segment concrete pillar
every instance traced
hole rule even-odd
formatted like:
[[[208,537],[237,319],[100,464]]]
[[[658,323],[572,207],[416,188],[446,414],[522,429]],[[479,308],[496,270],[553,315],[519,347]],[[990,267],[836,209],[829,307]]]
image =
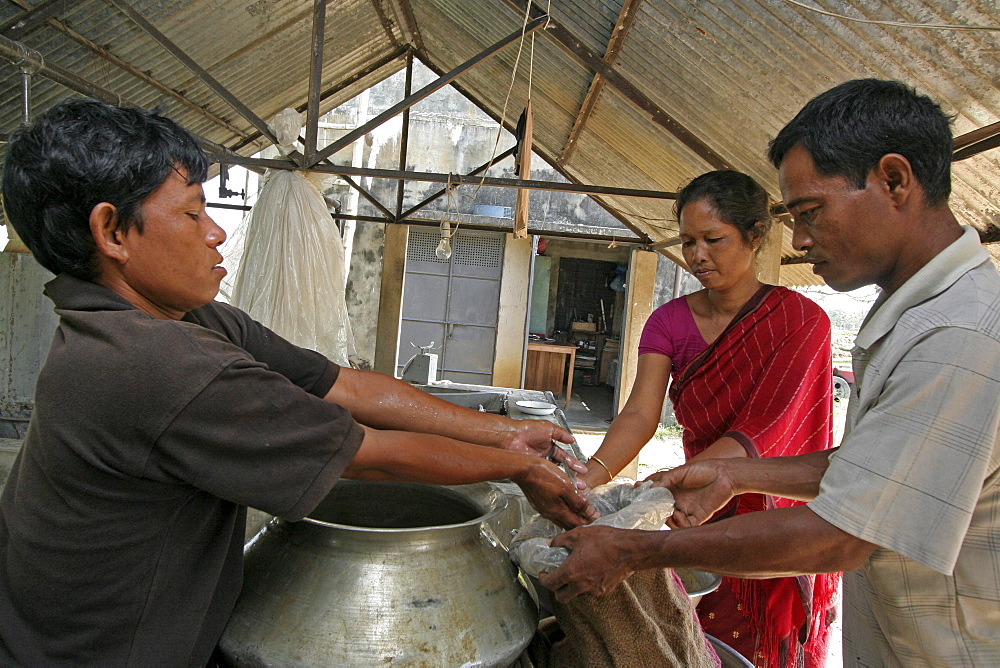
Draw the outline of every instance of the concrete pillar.
[[[625,321],[623,325],[620,353],[619,381],[616,393],[617,412],[623,408],[631,391],[637,371],[638,347],[642,329],[653,308],[658,253],[634,249],[631,253],[627,280]],[[638,461],[633,459],[619,474],[635,479],[638,473]]]
[[[375,371],[389,375],[394,375],[397,362],[401,313],[403,300],[403,284],[409,226],[397,224],[387,224],[386,228],[378,316],[377,334],[373,367]]]
[[[492,383],[494,386],[520,388],[527,320],[529,310],[528,291],[533,246],[531,237],[520,239],[509,233],[505,235],[504,257],[501,280],[500,297]]]

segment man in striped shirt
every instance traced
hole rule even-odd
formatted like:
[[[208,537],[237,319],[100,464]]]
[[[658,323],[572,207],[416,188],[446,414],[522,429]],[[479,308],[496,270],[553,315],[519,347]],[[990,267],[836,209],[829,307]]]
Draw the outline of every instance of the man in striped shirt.
[[[856,384],[840,449],[788,458],[705,460],[653,476],[676,493],[677,509],[670,523],[684,531],[626,533],[600,527],[576,529],[552,541],[574,551],[562,567],[541,580],[564,602],[582,593],[602,594],[636,570],[655,567],[692,567],[726,575],[756,578],[845,571],[844,663],[858,666],[995,665],[1000,655],[1000,342],[1000,276],[974,229],[960,226],[948,205],[952,143],[949,119],[935,102],[901,83],[868,79],[846,82],[810,101],[770,144],[769,157],[778,170],[782,196],[795,221],[793,243],[831,287],[845,291],[876,283],[883,291],[861,328],[853,354]],[[805,506],[755,513],[696,527],[737,493],[756,492],[809,501]]]

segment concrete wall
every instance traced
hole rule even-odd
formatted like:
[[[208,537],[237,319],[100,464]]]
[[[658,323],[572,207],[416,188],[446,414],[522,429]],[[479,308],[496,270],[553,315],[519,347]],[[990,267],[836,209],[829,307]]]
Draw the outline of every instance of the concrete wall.
[[[30,254],[3,252],[0,256],[0,360],[3,376],[0,391],[0,438],[23,438],[34,404],[34,390],[38,374],[47,354],[57,322],[51,301],[42,294],[43,284],[52,278],[51,274],[40,266]]]

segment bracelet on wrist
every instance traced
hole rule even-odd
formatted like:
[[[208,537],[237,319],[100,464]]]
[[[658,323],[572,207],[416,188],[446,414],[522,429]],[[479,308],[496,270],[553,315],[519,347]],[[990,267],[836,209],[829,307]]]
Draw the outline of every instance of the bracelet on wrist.
[[[609,480],[613,480],[614,476],[607,465],[600,459],[595,456],[589,458],[588,462],[593,461],[599,464],[607,473],[609,477]]]

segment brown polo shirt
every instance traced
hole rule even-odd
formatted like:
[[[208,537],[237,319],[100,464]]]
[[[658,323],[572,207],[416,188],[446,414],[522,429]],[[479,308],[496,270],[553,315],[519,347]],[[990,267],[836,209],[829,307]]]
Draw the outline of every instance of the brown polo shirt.
[[[156,320],[101,286],[61,274],[45,287],[61,319],[36,389],[36,406],[25,442],[0,501],[0,665],[204,665],[221,634],[241,586],[245,506],[292,518],[304,517],[328,492],[359,447],[364,432],[345,409],[321,400],[336,380],[339,368],[321,355],[294,346],[233,307],[215,302],[191,312],[181,321]]]

